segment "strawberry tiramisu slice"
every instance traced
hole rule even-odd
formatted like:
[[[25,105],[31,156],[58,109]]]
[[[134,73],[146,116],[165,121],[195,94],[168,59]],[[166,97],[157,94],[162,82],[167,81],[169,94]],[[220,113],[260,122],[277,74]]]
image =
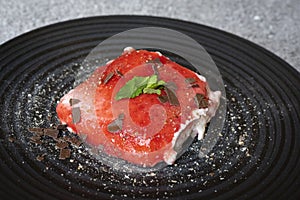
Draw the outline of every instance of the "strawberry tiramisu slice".
[[[219,103],[221,93],[218,91],[214,92],[210,90],[204,77],[172,61],[158,52],[151,52],[144,50],[135,50],[127,47],[121,56],[99,68],[84,82],[72,90],[62,98],[57,106],[57,114],[62,123],[67,124],[70,130],[80,135],[84,135],[88,144],[101,149],[105,154],[122,159],[134,164],[151,167],[161,162],[172,164],[187,147],[187,140],[192,141],[198,134],[198,140],[203,138],[206,125],[214,115]]]

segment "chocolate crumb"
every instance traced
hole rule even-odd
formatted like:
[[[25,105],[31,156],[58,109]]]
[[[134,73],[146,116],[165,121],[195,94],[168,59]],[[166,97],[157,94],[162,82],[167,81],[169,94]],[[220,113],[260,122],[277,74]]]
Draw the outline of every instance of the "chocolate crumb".
[[[71,152],[72,151],[68,148],[63,148],[65,149],[61,149],[60,152],[59,159],[64,160],[68,158],[70,158]]]
[[[36,135],[35,135],[31,137],[30,138],[30,142],[38,144],[42,144],[41,137]]]
[[[43,155],[38,155],[36,158],[36,160],[40,161],[44,160],[46,154],[41,154]]]
[[[74,137],[66,136],[64,139],[74,145],[78,147],[79,146],[83,143],[80,141],[81,140],[76,137]]]
[[[44,135],[46,135],[53,138],[57,138],[59,131],[57,129],[49,128],[45,128],[44,131]]]
[[[43,128],[36,127],[35,127],[28,128],[28,131],[33,132],[38,132],[43,131]]]
[[[73,138],[71,142],[71,144],[72,144],[78,147],[82,144],[81,140],[77,138]]]
[[[61,149],[63,149],[69,146],[68,142],[61,140],[60,140],[56,143],[55,147],[56,145],[56,148]]]
[[[41,135],[40,136],[44,135],[44,129],[42,128],[35,127],[31,128],[28,128],[28,132],[29,131],[37,135]]]
[[[50,128],[40,128],[36,127],[27,129],[34,134],[29,138],[31,142],[37,144],[42,144],[46,142],[47,141],[45,137],[46,136],[47,136],[54,140],[55,148],[60,150],[60,152],[59,159],[63,160],[69,158],[70,158],[71,152],[72,147],[69,145],[75,145],[73,146],[79,147],[82,143],[82,141],[78,136],[71,133],[68,133],[67,126],[62,124],[56,125],[54,123],[54,126]],[[39,155],[35,158],[39,161],[45,160],[44,159],[45,154],[41,155]],[[15,139],[11,138],[10,140],[12,141]]]
[[[9,136],[8,138],[9,142],[13,143],[16,139],[14,136]]]

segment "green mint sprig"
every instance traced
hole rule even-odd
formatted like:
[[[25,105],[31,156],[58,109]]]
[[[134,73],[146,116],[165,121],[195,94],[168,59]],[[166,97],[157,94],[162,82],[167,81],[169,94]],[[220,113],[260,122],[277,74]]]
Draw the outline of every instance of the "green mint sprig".
[[[158,79],[157,75],[151,75],[153,76],[148,76],[144,77],[136,76],[134,77],[125,84],[118,92],[115,98],[117,100],[118,100],[126,98],[133,98],[138,96],[142,94],[156,94],[160,95],[163,88],[166,83],[162,80],[158,80]]]

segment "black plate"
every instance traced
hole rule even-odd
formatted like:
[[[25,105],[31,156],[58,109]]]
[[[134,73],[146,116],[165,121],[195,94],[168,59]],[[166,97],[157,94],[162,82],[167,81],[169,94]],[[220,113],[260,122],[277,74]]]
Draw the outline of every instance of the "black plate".
[[[300,74],[285,62],[270,52],[246,40],[219,30],[197,24],[171,19],[140,16],[106,16],[81,19],[60,23],[38,29],[20,36],[0,46],[0,109],[1,113],[0,148],[0,199],[84,199],[124,199],[128,198],[165,199],[298,199],[300,195],[299,191],[300,179],[300,145],[299,124]],[[83,148],[72,147],[71,159],[62,160],[58,159],[59,152],[54,146],[56,141],[45,137],[42,144],[34,144],[30,142],[31,133],[27,131],[27,127],[38,126],[49,127],[52,123],[56,123],[55,112],[56,101],[73,86],[74,77],[79,69],[79,65],[92,48],[108,37],[125,30],[146,26],[153,26],[169,28],[186,34],[202,44],[213,58],[218,67],[226,85],[227,104],[228,108],[226,123],[219,141],[208,157],[198,159],[196,149],[198,143],[194,142],[188,151],[174,165],[153,173],[135,174],[117,172],[91,158]],[[39,161],[35,158],[40,155],[44,155],[44,160]]]

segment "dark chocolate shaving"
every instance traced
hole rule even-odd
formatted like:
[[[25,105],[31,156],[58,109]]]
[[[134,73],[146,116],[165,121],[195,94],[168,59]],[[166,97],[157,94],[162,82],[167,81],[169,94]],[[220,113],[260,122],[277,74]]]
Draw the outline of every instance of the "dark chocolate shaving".
[[[115,70],[115,72],[118,76],[123,77],[123,75],[119,70]]]
[[[79,107],[76,107],[72,108],[72,123],[75,124],[79,122],[80,121],[81,111],[80,113],[80,108]]]
[[[204,95],[202,94],[197,93],[195,97],[194,97],[196,105],[199,107],[197,108],[207,108],[208,106],[208,102]]]
[[[64,160],[67,158],[70,158],[71,152],[72,151],[68,148],[64,148],[66,149],[61,149],[60,152],[59,159]]]
[[[69,101],[70,106],[72,106],[80,102],[80,100],[78,99],[73,99],[72,97]]]
[[[196,79],[195,79],[191,77],[190,78],[186,78],[185,81],[188,85],[189,83],[189,87],[192,87],[195,88],[200,86],[196,83]]]
[[[176,91],[177,89],[177,85],[173,82],[167,82],[165,85],[165,87],[173,91]]]
[[[155,75],[159,76],[158,67],[162,66],[163,65],[159,58],[156,58],[153,60],[148,61],[148,63],[152,64],[152,68],[154,72]]]
[[[119,114],[118,118],[113,121],[107,126],[107,130],[112,133],[115,133],[121,130],[122,130],[123,122],[124,118],[124,114],[122,113],[120,114]]]
[[[176,94],[176,90],[177,88],[176,84],[172,82],[168,82],[165,86],[165,91],[167,95],[168,98],[168,102],[172,105],[177,106],[181,105],[179,103],[179,101]]]
[[[190,87],[195,88],[201,87],[196,83],[193,84],[191,84]]]
[[[168,97],[168,100],[171,105],[178,106],[179,104],[178,98],[177,97],[175,91],[172,90],[166,87],[165,90],[166,93]]]
[[[159,75],[158,68],[156,65],[152,65],[152,69],[153,69],[155,76],[156,74],[159,79]]]
[[[196,80],[194,78],[190,77],[191,78],[186,78],[185,81],[187,84],[192,84],[196,82]]]
[[[109,80],[115,75],[113,74],[115,73],[112,72],[108,73],[108,74],[105,78],[103,83],[105,84],[109,82]]]
[[[166,95],[162,95],[158,96],[158,98],[161,103],[166,103],[168,100],[168,96]]]
[[[169,82],[165,84],[164,89],[166,93],[166,95],[162,95],[158,96],[158,100],[162,103],[164,103],[168,102],[172,105],[176,106],[180,105],[179,101],[177,97],[176,92],[177,87],[175,83],[173,82]]]
[[[160,60],[159,58],[154,58],[156,59],[150,60],[147,62],[153,65],[151,66],[155,66],[159,67],[163,65],[163,64]]]

